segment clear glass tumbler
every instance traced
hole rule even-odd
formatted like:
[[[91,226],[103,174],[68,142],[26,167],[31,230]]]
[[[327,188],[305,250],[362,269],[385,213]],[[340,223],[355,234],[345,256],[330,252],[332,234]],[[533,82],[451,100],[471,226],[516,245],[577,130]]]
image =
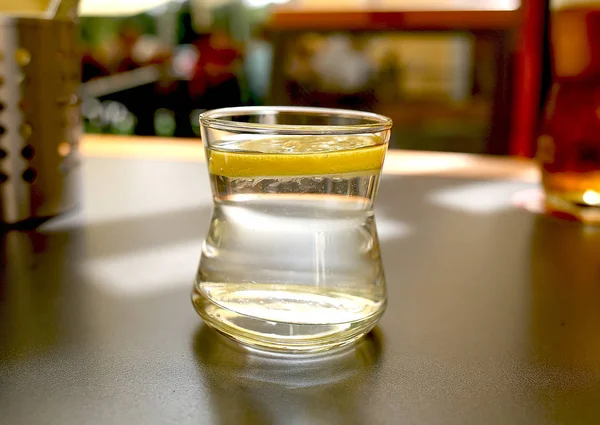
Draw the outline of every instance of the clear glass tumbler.
[[[289,352],[318,352],[350,343],[373,328],[386,307],[386,290],[373,209],[392,124],[389,118],[371,113],[333,109],[292,107],[242,107],[214,110],[201,115],[200,120],[214,202],[214,209],[209,231],[206,237],[192,297],[195,308],[207,324],[241,343],[266,350]]]

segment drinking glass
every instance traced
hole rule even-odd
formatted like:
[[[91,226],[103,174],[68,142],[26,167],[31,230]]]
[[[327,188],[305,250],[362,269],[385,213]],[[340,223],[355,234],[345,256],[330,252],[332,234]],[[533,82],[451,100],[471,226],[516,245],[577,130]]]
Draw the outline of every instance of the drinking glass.
[[[600,4],[581,4],[564,6],[552,12],[550,39],[553,83],[547,101],[539,139],[537,156],[542,165],[542,180],[546,196],[547,209],[551,214],[590,223],[600,224],[600,44]]]
[[[369,331],[382,315],[386,304],[386,290],[373,209],[392,124],[390,119],[373,113],[334,109],[294,107],[240,107],[215,110],[201,114],[200,121],[214,203],[214,208],[209,230],[205,240],[192,298],[196,310],[208,325],[243,344],[264,350],[288,352],[318,352],[351,343]]]

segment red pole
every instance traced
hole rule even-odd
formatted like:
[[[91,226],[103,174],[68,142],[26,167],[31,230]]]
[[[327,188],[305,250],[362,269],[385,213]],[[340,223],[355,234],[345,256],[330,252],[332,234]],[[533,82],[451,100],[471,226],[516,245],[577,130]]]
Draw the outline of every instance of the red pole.
[[[514,84],[511,138],[509,151],[511,155],[525,157],[532,157],[535,153],[536,130],[539,118],[539,106],[542,70],[543,45],[544,37],[548,36],[544,32],[544,23],[546,0],[521,0],[522,20],[519,30],[517,48],[515,54]]]

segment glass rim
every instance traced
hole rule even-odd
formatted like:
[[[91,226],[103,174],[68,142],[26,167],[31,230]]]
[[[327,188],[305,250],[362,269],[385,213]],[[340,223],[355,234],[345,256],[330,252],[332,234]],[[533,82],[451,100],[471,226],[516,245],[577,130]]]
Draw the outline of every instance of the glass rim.
[[[204,112],[199,116],[199,121],[202,126],[213,129],[242,133],[261,134],[307,135],[351,135],[363,133],[374,133],[391,130],[392,120],[386,116],[370,112],[335,108],[308,107],[296,106],[249,106],[247,107],[232,107],[215,109]],[[336,125],[334,124],[312,125],[252,123],[232,121],[223,118],[227,117],[261,115],[276,115],[280,113],[296,113],[300,115],[329,116],[362,119],[365,123]]]

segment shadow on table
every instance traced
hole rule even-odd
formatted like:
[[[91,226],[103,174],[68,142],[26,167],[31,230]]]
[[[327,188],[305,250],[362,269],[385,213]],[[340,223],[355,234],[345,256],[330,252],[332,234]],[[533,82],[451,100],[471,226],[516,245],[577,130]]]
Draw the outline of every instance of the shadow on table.
[[[211,220],[212,206],[206,206],[166,211],[144,216],[130,217],[98,223],[90,223],[85,225],[86,252],[86,258],[90,258],[110,256],[114,257],[120,254],[126,254],[142,250],[153,249],[162,246],[173,246],[191,240],[204,238]]]
[[[265,354],[247,349],[212,330],[203,324],[194,336],[194,348],[199,370],[207,384],[214,408],[211,424],[227,424],[264,425],[276,423],[347,424],[363,424],[369,421],[361,415],[361,389],[372,379],[376,377],[381,358],[383,340],[381,332],[376,328],[351,347],[329,354],[314,356],[290,356]]]
[[[12,231],[0,234],[0,360],[7,357],[17,357],[38,349],[50,349],[60,337],[61,320],[64,314],[63,305],[71,298],[76,298],[77,294],[67,290],[64,286],[69,286],[70,282],[78,280],[76,274],[77,252],[80,248],[77,236],[66,232],[60,232],[51,236],[35,231],[26,232]],[[76,309],[70,308],[69,314],[76,314]]]
[[[600,411],[600,228],[543,216],[537,216],[531,243],[531,272],[530,363],[536,373],[551,378],[538,382],[532,381],[535,393],[546,409],[546,414],[558,423],[598,423]]]

